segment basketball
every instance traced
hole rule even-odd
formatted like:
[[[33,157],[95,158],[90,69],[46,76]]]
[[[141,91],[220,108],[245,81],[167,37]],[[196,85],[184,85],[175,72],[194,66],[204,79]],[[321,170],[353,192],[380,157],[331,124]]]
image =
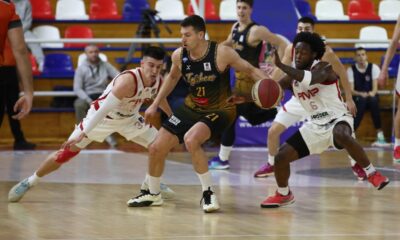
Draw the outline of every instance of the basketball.
[[[271,79],[261,79],[263,80],[259,80],[253,85],[252,90],[252,98],[255,103],[260,107],[264,109],[269,109],[277,106],[280,102],[283,96],[283,91],[279,83]]]

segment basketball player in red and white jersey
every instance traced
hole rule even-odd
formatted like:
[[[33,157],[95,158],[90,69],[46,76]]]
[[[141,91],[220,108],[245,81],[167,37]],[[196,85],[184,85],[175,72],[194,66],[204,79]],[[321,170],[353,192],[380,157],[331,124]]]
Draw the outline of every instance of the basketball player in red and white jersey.
[[[144,119],[139,113],[140,108],[144,102],[154,99],[161,86],[162,80],[160,73],[163,65],[163,61],[165,54],[164,50],[158,47],[149,47],[144,52],[140,67],[126,71],[118,75],[112,80],[103,93],[97,100],[93,101],[87,115],[75,129],[68,139],[59,150],[49,155],[47,158],[33,174],[33,175],[21,181],[10,190],[9,195],[9,201],[14,202],[19,201],[30,188],[36,185],[41,178],[46,175],[59,169],[62,165],[70,160],[93,141],[101,142],[112,133],[117,132],[125,138],[147,148],[150,143],[156,138],[157,130],[150,125],[144,123]],[[169,116],[173,114],[166,100],[165,99],[159,107]],[[142,186],[146,186],[146,180]]]
[[[261,207],[269,208],[282,206],[290,204],[294,202],[294,197],[288,186],[288,182],[290,174],[290,163],[297,160],[312,154],[320,154],[329,147],[334,147],[338,149],[346,149],[347,151],[364,170],[370,183],[379,190],[386,186],[389,182],[388,178],[380,174],[369,161],[362,147],[353,137],[353,118],[342,99],[338,84],[338,78],[336,74],[329,63],[320,61],[325,51],[325,45],[319,35],[315,33],[303,32],[296,35],[293,44],[295,48],[295,68],[284,64],[280,60],[279,55],[275,53],[275,65],[281,69],[286,74],[279,82],[283,89],[292,89],[294,95],[301,105],[309,114],[309,120],[291,137],[280,148],[278,153],[275,158],[275,178],[278,185],[278,189],[275,195],[269,197],[261,203]]]
[[[274,159],[279,147],[280,135],[288,128],[298,122],[305,119],[310,115],[301,106],[301,105],[296,98],[292,97],[279,111],[268,131],[268,162],[260,167],[254,175],[254,177],[265,177],[273,175],[274,167]],[[334,70],[339,76],[345,92],[347,107],[354,117],[356,112],[356,108],[352,97],[352,93],[346,72],[346,70],[338,58],[330,47],[326,45],[326,51],[322,58],[322,60],[331,64]],[[314,20],[308,17],[303,17],[298,20],[297,33],[304,32],[314,32]],[[289,45],[286,49],[282,62],[285,64],[294,66],[294,49],[293,45]],[[351,158],[351,164],[353,172],[358,178],[360,180],[366,179],[366,175],[360,166]],[[272,75],[273,80],[278,80],[283,76],[283,72],[278,68],[276,68]]]

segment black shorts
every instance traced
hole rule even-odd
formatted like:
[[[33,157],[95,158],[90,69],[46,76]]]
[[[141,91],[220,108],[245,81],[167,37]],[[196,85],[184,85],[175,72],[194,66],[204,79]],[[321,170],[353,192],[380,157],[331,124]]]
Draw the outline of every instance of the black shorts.
[[[306,143],[299,130],[298,130],[285,142],[290,145],[297,151],[299,158],[299,159],[307,156],[310,155],[310,152],[308,147]]]
[[[236,111],[234,107],[225,109],[218,109],[207,111],[196,111],[190,108],[184,104],[177,108],[173,115],[165,121],[163,122],[162,126],[167,130],[178,137],[180,143],[183,143],[184,136],[189,129],[198,122],[202,122],[206,124],[210,129],[211,133],[211,138],[220,136],[223,131],[231,125],[236,117]]]
[[[244,103],[235,105],[237,106],[237,116],[243,116],[252,126],[257,125],[265,122],[271,120],[273,120],[277,114],[277,110],[276,108],[270,109],[263,109],[259,107],[253,102],[248,102]]]

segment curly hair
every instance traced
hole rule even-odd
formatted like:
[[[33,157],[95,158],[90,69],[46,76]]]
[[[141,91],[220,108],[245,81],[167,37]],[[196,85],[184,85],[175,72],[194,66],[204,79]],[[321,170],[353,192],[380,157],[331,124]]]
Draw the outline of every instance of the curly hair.
[[[293,46],[295,46],[300,42],[304,42],[310,45],[311,50],[316,53],[317,53],[316,58],[316,60],[320,60],[324,54],[325,52],[325,44],[321,38],[317,33],[303,32],[301,32],[297,34],[293,42]]]

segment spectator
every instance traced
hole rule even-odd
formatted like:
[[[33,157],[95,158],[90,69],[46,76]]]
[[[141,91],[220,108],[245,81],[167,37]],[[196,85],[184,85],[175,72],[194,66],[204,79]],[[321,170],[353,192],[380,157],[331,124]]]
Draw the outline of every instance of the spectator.
[[[32,23],[32,8],[31,4],[29,0],[12,0],[15,5],[17,14],[19,15],[21,20],[25,39],[35,39],[36,37],[30,30]],[[30,49],[38,64],[39,71],[42,72],[44,64],[44,56],[43,51],[39,43],[27,43],[29,49]]]
[[[357,112],[354,123],[354,129],[357,130],[366,110],[370,110],[374,126],[377,132],[377,141],[373,142],[373,146],[386,146],[387,144],[381,127],[381,123],[379,105],[379,99],[377,94],[378,84],[377,79],[380,73],[379,67],[375,64],[369,63],[366,51],[364,48],[360,47],[356,49],[355,56],[355,64],[348,68],[347,72],[349,81],[351,83],[353,98],[357,108]]]
[[[76,70],[74,78],[74,82],[73,87],[74,91],[78,96],[74,103],[75,112],[76,116],[76,122],[79,123],[85,117],[88,110],[92,101],[98,98],[106,88],[108,84],[113,78],[119,74],[118,70],[109,63],[102,61],[99,57],[99,49],[96,45],[90,44],[85,47],[85,53],[87,58]],[[109,136],[106,140],[111,147],[115,147],[117,143],[115,139]]]
[[[2,122],[6,103],[5,100],[9,94],[7,87],[8,81],[11,81],[6,77],[8,68],[3,66],[6,59],[4,57],[5,44],[8,38],[12,52],[13,57],[14,56],[19,75],[24,92],[23,96],[19,97],[13,107],[13,109],[16,114],[11,117],[15,119],[21,119],[27,116],[31,110],[33,97],[33,90],[32,71],[28,56],[28,53],[22,31],[22,25],[18,15],[16,13],[14,4],[6,1],[0,1],[0,127]]]

